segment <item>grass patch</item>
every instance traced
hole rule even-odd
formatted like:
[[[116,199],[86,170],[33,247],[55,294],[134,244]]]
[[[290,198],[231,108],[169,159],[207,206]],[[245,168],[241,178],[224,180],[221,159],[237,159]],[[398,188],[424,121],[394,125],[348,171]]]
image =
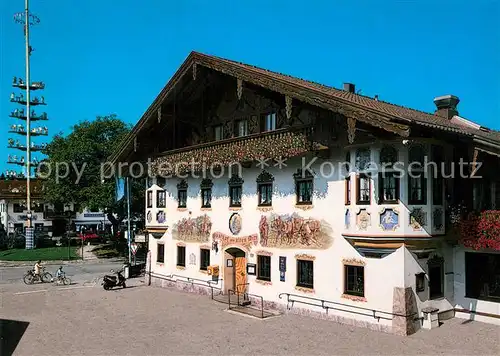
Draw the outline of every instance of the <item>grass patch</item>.
[[[35,261],[39,260],[43,261],[58,260],[68,260],[68,246],[55,247],[39,248],[30,250],[22,249],[12,249],[0,251],[0,260],[7,261]],[[70,259],[80,259],[76,251],[78,249],[75,247],[70,247]]]

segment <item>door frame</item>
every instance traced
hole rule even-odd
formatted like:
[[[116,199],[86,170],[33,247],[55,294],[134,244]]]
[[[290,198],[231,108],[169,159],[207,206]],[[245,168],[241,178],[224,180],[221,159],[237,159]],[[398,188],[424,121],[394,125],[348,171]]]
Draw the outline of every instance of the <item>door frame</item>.
[[[249,291],[247,290],[248,284],[248,277],[246,269],[247,259],[248,252],[244,249],[238,246],[228,246],[224,251],[224,255],[223,259],[224,265],[224,293],[227,294],[229,290],[236,291],[237,286],[237,281],[236,274],[237,270],[236,265],[236,258],[244,258],[244,270],[246,287],[243,290],[239,289],[244,293]],[[232,260],[231,266],[228,266],[228,260]]]

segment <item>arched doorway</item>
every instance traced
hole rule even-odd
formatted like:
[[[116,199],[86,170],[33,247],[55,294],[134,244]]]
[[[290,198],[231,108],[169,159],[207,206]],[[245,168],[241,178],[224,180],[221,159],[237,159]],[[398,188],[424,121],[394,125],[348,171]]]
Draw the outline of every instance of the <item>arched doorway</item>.
[[[230,290],[236,291],[240,294],[244,294],[247,290],[247,279],[246,266],[247,262],[246,255],[245,251],[235,247],[232,247],[225,250],[224,255],[224,290],[226,294]]]

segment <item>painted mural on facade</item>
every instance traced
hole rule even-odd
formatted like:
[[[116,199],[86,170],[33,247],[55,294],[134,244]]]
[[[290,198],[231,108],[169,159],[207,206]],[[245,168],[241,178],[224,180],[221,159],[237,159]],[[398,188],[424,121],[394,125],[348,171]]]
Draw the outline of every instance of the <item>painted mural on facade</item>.
[[[172,235],[173,239],[188,242],[208,242],[209,240],[212,224],[211,219],[207,214],[194,218],[184,218],[180,220],[175,224],[173,228]]]
[[[264,247],[295,248],[324,249],[330,247],[333,241],[332,234],[332,230],[329,224],[322,220],[308,218],[304,218],[295,213],[290,215],[282,215],[272,214],[268,217],[262,215],[259,224],[260,240],[260,244]]]

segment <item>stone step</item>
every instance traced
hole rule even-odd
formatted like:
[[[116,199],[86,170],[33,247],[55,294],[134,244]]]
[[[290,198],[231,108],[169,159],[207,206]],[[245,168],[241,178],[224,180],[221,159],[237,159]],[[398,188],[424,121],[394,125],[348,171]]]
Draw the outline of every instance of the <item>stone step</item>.
[[[234,306],[236,307],[231,307],[231,311],[237,312],[242,314],[254,317],[261,319],[264,319],[269,317],[276,316],[280,315],[280,313],[271,311],[264,309],[263,311],[259,308],[252,306]]]

